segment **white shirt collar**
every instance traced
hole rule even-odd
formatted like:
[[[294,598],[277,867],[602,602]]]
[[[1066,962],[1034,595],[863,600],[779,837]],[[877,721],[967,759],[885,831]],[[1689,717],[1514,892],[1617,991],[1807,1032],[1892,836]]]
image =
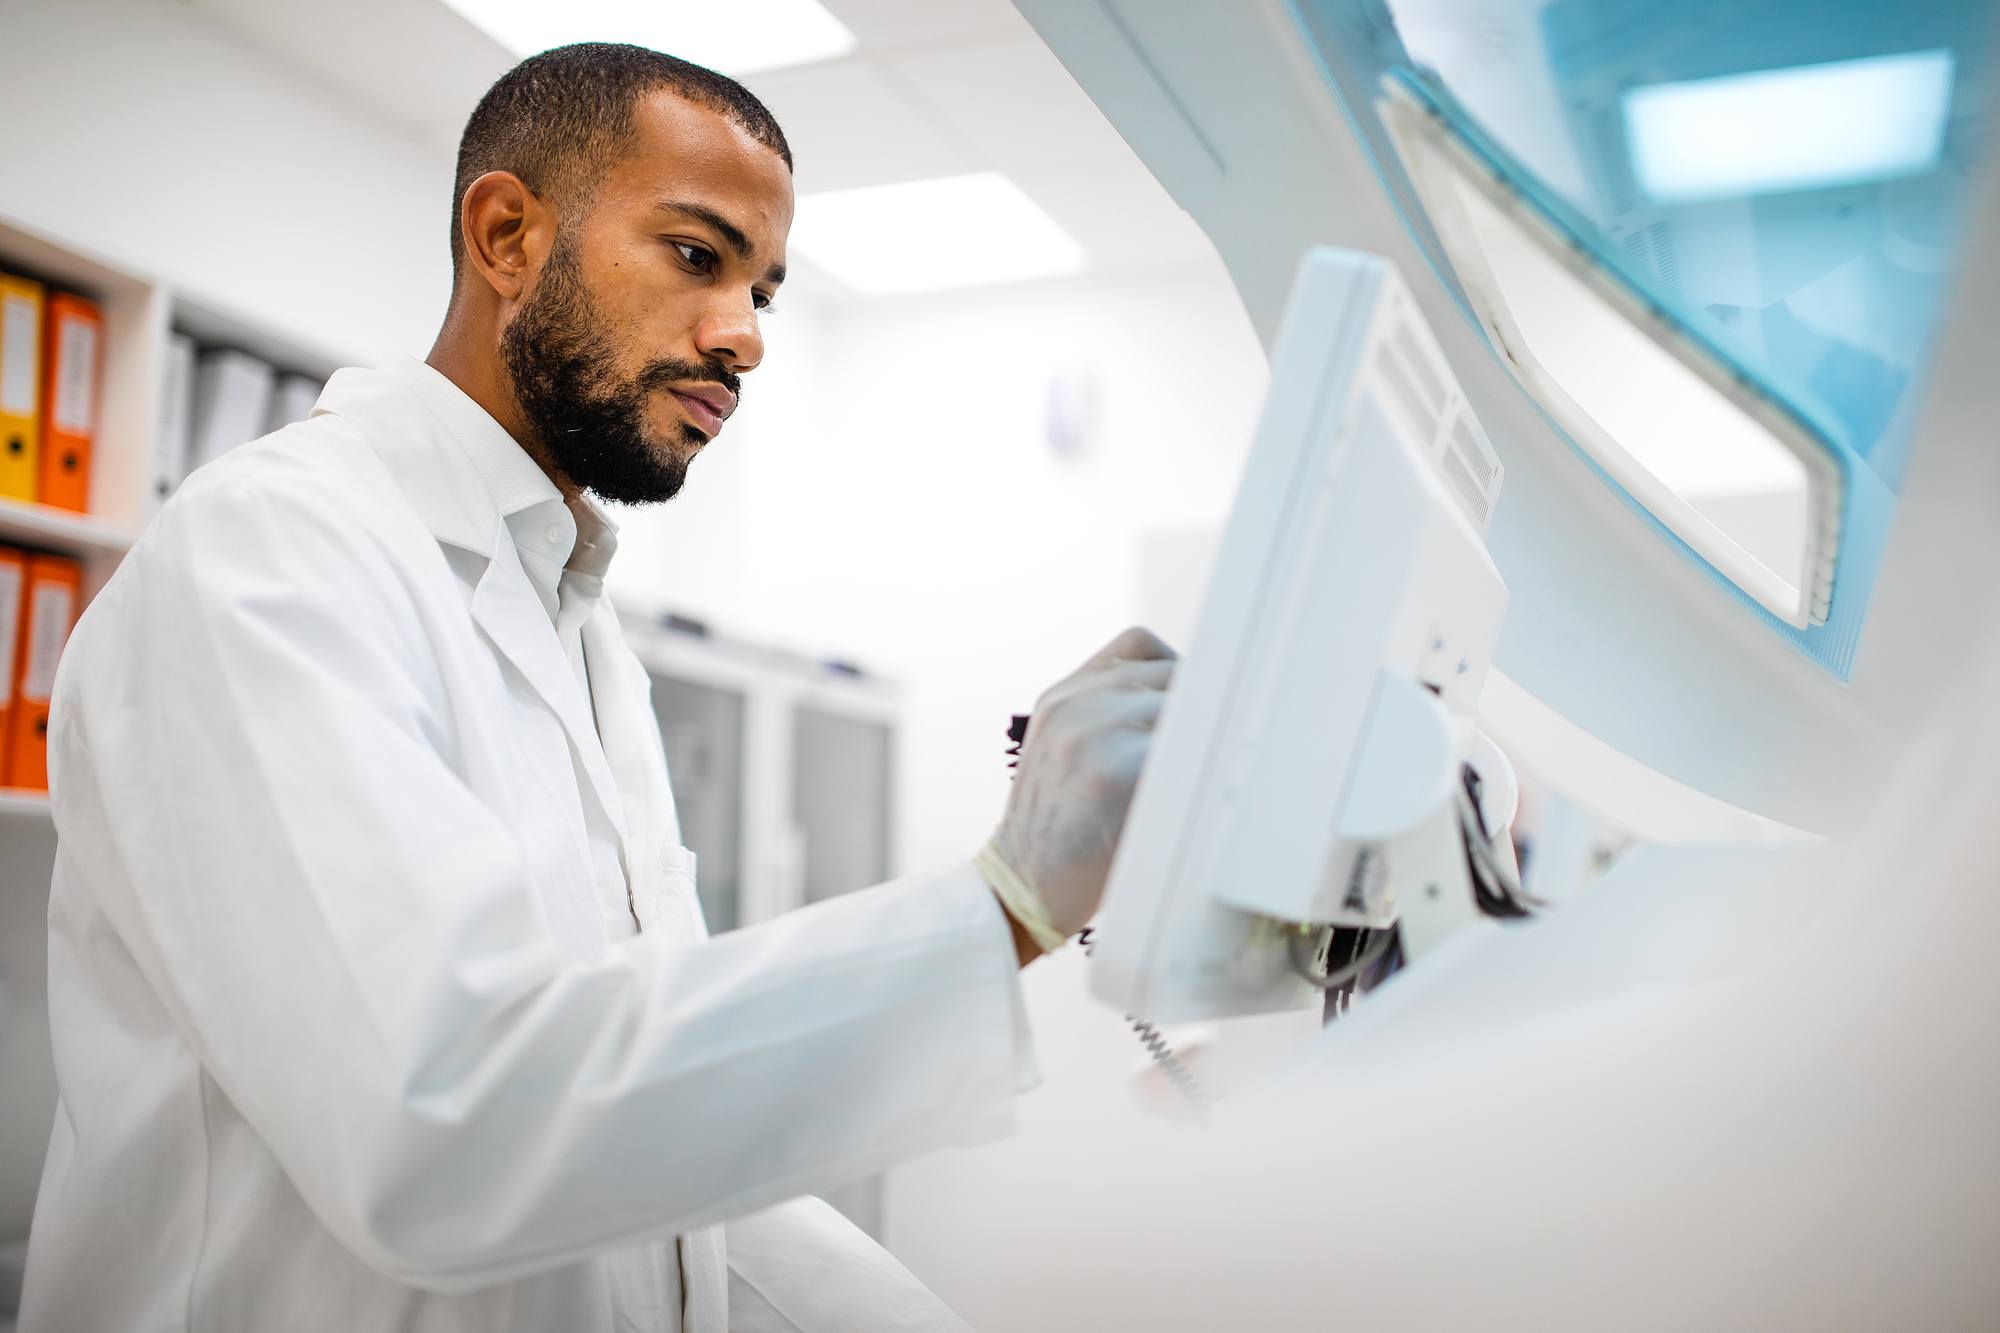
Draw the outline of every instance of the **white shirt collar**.
[[[490,414],[446,376],[424,362],[409,358],[405,381],[444,422],[472,460],[504,518],[545,500],[561,501],[561,491],[527,452]]]
[[[450,379],[423,361],[404,357],[402,378],[449,429],[479,472],[523,559],[523,565],[553,616],[562,572],[566,569],[601,583],[617,547],[617,524],[594,498],[584,493],[573,504],[565,502],[560,489],[503,426]]]
[[[618,524],[592,495],[581,494],[567,506],[576,525],[577,535],[575,550],[566,565],[570,571],[602,579],[617,548]]]

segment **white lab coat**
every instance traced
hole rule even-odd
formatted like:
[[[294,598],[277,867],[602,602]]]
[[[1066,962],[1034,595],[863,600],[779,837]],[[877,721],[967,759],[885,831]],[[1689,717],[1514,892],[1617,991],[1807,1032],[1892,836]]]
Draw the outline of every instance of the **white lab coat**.
[[[970,867],[905,880],[708,940],[678,828],[645,673],[605,605],[583,627],[597,724],[496,509],[417,361],[335,375],[315,415],[201,470],[162,511],[80,622],[58,676],[51,739],[58,859],[50,906],[50,1008],[61,1098],[31,1238],[21,1330],[185,1330],[601,1333],[723,1328],[926,1329],[961,1325],[901,1268],[808,1194],[975,1131],[1034,1079],[1008,927]],[[613,939],[592,888],[576,762],[618,812],[639,934]]]

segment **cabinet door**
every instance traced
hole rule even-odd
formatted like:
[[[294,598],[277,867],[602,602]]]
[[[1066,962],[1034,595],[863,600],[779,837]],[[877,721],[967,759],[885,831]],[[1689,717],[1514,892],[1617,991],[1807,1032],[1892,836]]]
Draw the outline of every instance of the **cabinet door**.
[[[880,883],[890,877],[891,804],[893,799],[893,730],[886,723],[850,717],[801,705],[793,713],[792,824],[799,834],[805,902],[814,902]],[[884,1178],[876,1176],[822,1192],[822,1198],[879,1241],[884,1233]]]
[[[715,935],[740,925],[744,794],[745,699],[740,692],[653,673],[652,700],[661,731],[684,844],[698,856],[698,891],[708,928]]]
[[[890,875],[891,804],[893,799],[893,731],[887,723],[801,706],[793,714],[792,814],[803,841],[804,901],[815,902],[882,882]]]

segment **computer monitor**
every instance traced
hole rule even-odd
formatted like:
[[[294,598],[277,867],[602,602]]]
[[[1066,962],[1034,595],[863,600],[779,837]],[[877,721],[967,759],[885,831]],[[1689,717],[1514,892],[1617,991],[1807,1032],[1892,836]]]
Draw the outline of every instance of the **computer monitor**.
[[[1397,884],[1370,850],[1456,790],[1480,693],[1505,611],[1506,591],[1482,538],[1502,481],[1500,464],[1393,264],[1371,254],[1315,248],[1304,257],[1273,356],[1269,394],[1189,649],[1178,667],[1114,862],[1091,960],[1094,993],[1132,1015],[1159,1023],[1258,1013],[1319,1004],[1320,992],[1294,965],[1299,926],[1390,927],[1398,918]]]

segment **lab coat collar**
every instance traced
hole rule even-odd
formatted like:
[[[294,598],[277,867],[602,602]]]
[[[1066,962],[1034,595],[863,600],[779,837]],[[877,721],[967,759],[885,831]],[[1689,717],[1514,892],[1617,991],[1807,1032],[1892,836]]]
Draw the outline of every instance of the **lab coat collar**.
[[[533,488],[524,475],[489,474],[475,460],[482,432],[499,429],[495,421],[439,373],[413,358],[399,357],[374,370],[343,368],[330,379],[318,407],[354,421],[437,539],[487,561],[470,600],[471,617],[559,719],[594,791],[622,840],[628,837],[626,812],[587,697],[551,628],[549,617],[522,562],[501,508]],[[507,490],[506,499],[493,493],[496,482]],[[551,494],[561,494],[536,470]]]
[[[439,540],[486,559],[492,556],[496,539],[506,535],[500,503],[459,438],[462,431],[479,429],[469,416],[477,416],[489,429],[498,425],[481,408],[436,371],[411,357],[397,357],[374,369],[348,368],[337,371],[327,383],[317,408],[356,421],[401,486],[414,509]]]

